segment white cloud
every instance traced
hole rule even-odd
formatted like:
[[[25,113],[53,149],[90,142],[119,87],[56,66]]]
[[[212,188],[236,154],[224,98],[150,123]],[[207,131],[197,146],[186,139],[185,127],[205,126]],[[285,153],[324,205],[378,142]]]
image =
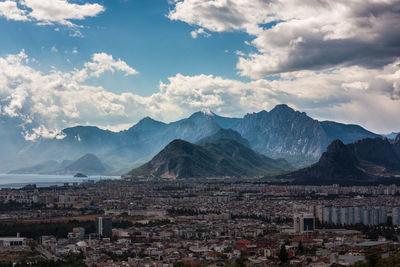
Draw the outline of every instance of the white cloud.
[[[15,1],[11,1],[7,0],[9,1],[0,2],[0,17],[4,17],[8,20],[22,21],[26,21],[30,19],[26,16],[26,11],[20,9]]]
[[[76,125],[93,125],[115,130],[126,127],[146,116],[165,121],[177,120],[201,109],[208,108],[221,115],[242,116],[246,113],[272,109],[276,104],[284,103],[303,111],[316,118],[336,120],[349,123],[358,123],[372,130],[379,132],[399,131],[393,127],[400,124],[400,92],[399,88],[400,72],[400,60],[379,70],[373,70],[362,67],[354,66],[322,72],[306,71],[293,72],[282,75],[280,80],[269,81],[261,79],[245,82],[208,75],[185,76],[178,74],[160,83],[158,92],[146,97],[131,93],[117,94],[102,88],[83,84],[86,78],[101,74],[105,71],[124,71],[128,74],[137,73],[121,60],[115,60],[109,55],[101,53],[93,55],[92,61],[85,64],[82,69],[69,72],[62,72],[55,69],[49,73],[42,73],[29,65],[30,58],[23,52],[0,58],[0,113],[7,116],[18,117],[30,126],[25,138],[34,139],[40,136],[50,137],[56,136],[60,129]],[[84,77],[77,75],[81,70],[85,73]]]
[[[78,81],[83,81],[91,77],[98,77],[106,71],[114,72],[116,70],[124,72],[126,76],[129,75],[133,75],[138,74],[137,70],[136,70],[131,67],[125,62],[120,59],[116,60],[110,55],[103,53],[97,53],[92,55],[92,62],[86,62],[83,69],[76,69],[73,75],[73,78]]]
[[[207,38],[211,36],[211,34],[210,34],[205,31],[204,30],[203,28],[199,28],[199,29],[192,31],[191,31],[190,35],[191,33],[192,38],[196,39],[199,35],[202,35]]]
[[[82,37],[82,33],[78,29],[83,27],[71,21],[78,20],[83,20],[89,17],[94,17],[105,11],[105,7],[97,3],[82,3],[84,4],[71,3],[67,0],[24,0],[14,1],[8,0],[4,2],[0,2],[0,17],[3,16],[9,20],[30,21],[34,21],[39,25],[50,25],[57,24],[66,26],[73,30],[70,36]],[[55,28],[55,31],[59,31],[59,28]]]
[[[244,57],[240,56],[237,67],[241,75],[257,79],[283,72],[299,71],[304,69],[313,70],[327,69],[332,67],[361,66],[368,68],[379,68],[393,62],[400,54],[400,12],[400,0],[388,0],[384,1],[370,0],[340,0],[336,1],[324,0],[296,1],[273,0],[269,1],[259,0],[248,1],[244,0],[181,0],[173,3],[173,8],[167,16],[172,20],[179,20],[214,32],[243,31],[255,38],[249,43],[258,50]]]
[[[56,46],[52,46],[51,48],[51,52],[55,53],[59,51],[58,50]]]
[[[78,52],[77,48],[73,48],[72,52],[73,54],[77,54]]]
[[[172,4],[176,6],[169,12],[168,17],[172,20],[180,20],[192,25],[197,25],[214,32],[220,32],[236,30],[244,30],[253,33],[260,31],[258,24],[268,21],[268,13],[265,12],[269,5],[267,1],[257,0],[253,1],[239,0],[186,0],[182,1],[176,1]]]
[[[235,54],[239,56],[244,57],[246,56],[244,52],[238,50],[238,51],[235,52]]]
[[[92,17],[96,16],[101,13],[106,9],[101,5],[96,3],[92,4],[88,3],[80,4],[71,3],[66,0],[21,0],[20,4],[27,8],[33,10],[29,13],[29,17],[39,22],[51,24],[56,23],[63,25],[70,26],[76,26],[69,20],[82,20],[88,17]]]
[[[29,66],[29,59],[23,50],[19,55],[10,55],[0,59],[0,108],[3,115],[20,118],[28,124],[36,125],[26,137],[32,139],[40,135],[47,136],[52,136],[61,128],[70,125],[92,123],[102,125],[115,118],[121,119],[126,117],[125,109],[132,106],[132,108],[140,106],[140,101],[131,104],[133,100],[142,98],[124,94],[118,95],[108,92],[103,88],[84,85],[80,82],[86,80],[75,75],[82,70],[76,70],[69,72],[62,72],[54,70],[47,74],[42,73]],[[86,63],[83,69],[87,78],[99,75],[106,71],[122,71],[129,75],[138,73],[121,60],[116,60],[104,53],[100,53],[93,56],[93,61]],[[118,119],[115,124],[119,124]]]

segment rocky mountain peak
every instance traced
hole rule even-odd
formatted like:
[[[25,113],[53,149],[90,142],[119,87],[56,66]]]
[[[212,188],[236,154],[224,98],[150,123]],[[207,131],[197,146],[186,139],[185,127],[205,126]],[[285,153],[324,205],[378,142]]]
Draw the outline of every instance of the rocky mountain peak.
[[[278,104],[280,105],[276,105],[271,111],[270,109],[270,113],[292,113],[296,112],[296,111],[287,105],[285,104]]]
[[[358,167],[359,162],[354,153],[351,149],[338,139],[336,139],[328,146],[318,162],[311,166],[294,172],[283,177],[294,179],[299,183],[310,184],[319,184],[344,183],[351,181],[357,181],[365,179],[367,175],[361,171]]]
[[[145,124],[150,123],[157,122],[157,121],[148,116],[145,117],[138,122],[138,124],[141,123],[147,123]]]
[[[205,118],[214,117],[215,115],[211,110],[207,109],[203,109],[200,111],[196,112],[192,114],[189,118],[190,119]]]
[[[346,168],[355,166],[358,162],[358,161],[354,154],[343,142],[338,139],[336,139],[328,146],[326,150],[322,155],[320,160],[318,163],[322,166],[332,166],[332,164]]]
[[[203,108],[200,112],[204,114],[205,115],[210,116],[214,116],[216,115],[211,109],[207,108]]]
[[[128,130],[142,130],[151,128],[160,126],[165,125],[163,122],[157,121],[153,119],[152,118],[147,116],[148,117],[146,117],[142,119],[135,125]]]
[[[343,149],[345,148],[345,144],[339,139],[336,139],[331,142],[331,143],[327,148],[326,152],[334,151],[338,150]]]
[[[394,144],[399,144],[400,146],[400,134],[398,134],[395,139]]]

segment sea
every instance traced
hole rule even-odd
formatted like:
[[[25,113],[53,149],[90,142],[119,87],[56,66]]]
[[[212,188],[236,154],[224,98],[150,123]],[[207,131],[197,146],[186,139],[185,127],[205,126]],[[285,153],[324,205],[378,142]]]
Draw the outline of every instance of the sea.
[[[49,175],[27,174],[0,174],[0,189],[5,188],[16,189],[21,188],[27,185],[34,184],[38,187],[62,186],[66,183],[71,185],[74,183],[80,183],[85,182],[91,180],[95,181],[113,179],[120,179],[120,176],[100,176],[78,177],[74,177],[71,175]]]

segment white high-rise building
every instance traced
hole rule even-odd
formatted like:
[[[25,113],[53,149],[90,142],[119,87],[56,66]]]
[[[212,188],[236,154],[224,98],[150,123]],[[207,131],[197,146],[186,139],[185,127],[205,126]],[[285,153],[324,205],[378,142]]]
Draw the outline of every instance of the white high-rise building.
[[[388,207],[384,206],[379,207],[381,208],[381,211],[380,224],[386,224],[387,222],[387,208]]]
[[[392,224],[397,226],[400,225],[400,207],[393,207],[392,210]]]
[[[362,223],[366,225],[374,225],[385,224],[387,221],[387,206],[378,206],[370,208],[362,207],[325,207],[321,210],[323,211],[322,217],[324,223],[330,223],[340,225],[353,225],[358,223]],[[400,222],[400,216],[399,218],[399,224]]]
[[[96,233],[100,236],[106,236],[111,235],[112,231],[112,217],[108,216],[102,216],[96,218]]]
[[[338,208],[336,207],[331,207],[331,223],[335,224],[339,224],[338,213]]]
[[[340,207],[339,209],[338,207],[339,215],[339,224],[344,225],[350,224],[349,223],[349,207]]]
[[[373,225],[373,210],[371,209],[363,209],[363,216],[362,223],[365,225]]]
[[[353,207],[354,213],[354,219],[353,224],[361,223],[362,217],[363,207],[357,206],[359,207]]]
[[[322,218],[323,223],[331,223],[332,219],[331,221],[331,207],[324,207],[322,211],[322,215],[323,219]]]

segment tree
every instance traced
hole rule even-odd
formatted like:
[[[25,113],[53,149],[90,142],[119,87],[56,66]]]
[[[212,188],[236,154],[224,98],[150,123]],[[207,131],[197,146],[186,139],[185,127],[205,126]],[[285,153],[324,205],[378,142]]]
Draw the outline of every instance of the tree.
[[[173,267],[184,267],[185,266],[183,262],[175,262],[173,265]]]
[[[374,267],[378,265],[378,261],[379,263],[381,259],[381,252],[377,250],[373,251],[370,252],[370,253],[366,255],[366,261],[367,259],[368,266]]]
[[[284,263],[288,261],[288,252],[287,254],[286,248],[284,244],[282,244],[279,255],[278,257],[281,262]]]
[[[241,252],[241,253],[240,257],[236,259],[235,264],[236,262],[236,266],[240,267],[244,267],[246,266],[245,262],[247,261],[247,257],[245,253]]]
[[[304,247],[301,241],[298,243],[297,254],[300,255],[304,254]]]

